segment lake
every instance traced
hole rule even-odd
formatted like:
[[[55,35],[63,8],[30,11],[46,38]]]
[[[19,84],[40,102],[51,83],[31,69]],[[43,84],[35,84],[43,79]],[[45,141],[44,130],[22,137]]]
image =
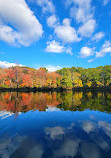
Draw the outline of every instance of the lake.
[[[111,93],[97,92],[64,92],[60,93],[54,92],[44,93],[40,92],[34,93],[24,93],[8,92],[0,93],[0,158],[111,158]]]

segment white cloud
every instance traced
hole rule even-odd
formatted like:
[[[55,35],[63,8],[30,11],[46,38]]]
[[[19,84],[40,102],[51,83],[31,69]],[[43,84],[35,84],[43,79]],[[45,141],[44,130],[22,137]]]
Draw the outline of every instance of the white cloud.
[[[55,8],[51,0],[37,0],[37,4],[42,7],[42,9],[43,13],[50,12],[50,13],[54,13],[55,12]]]
[[[73,17],[78,23],[82,22],[83,23],[87,22],[89,19],[93,18],[94,10],[94,9],[91,5],[91,0],[69,0],[71,1],[67,0],[66,3],[67,6],[70,6],[72,3],[73,5],[70,10],[70,14],[72,18]]]
[[[94,59],[90,59],[89,61],[88,59],[88,63],[90,63],[94,61]]]
[[[56,66],[48,65],[47,64],[46,69],[47,69],[49,70],[47,71],[54,72],[58,70],[62,68],[60,66]]]
[[[92,36],[93,32],[95,31],[96,23],[96,22],[93,16],[94,14],[94,8],[91,4],[91,0],[66,0],[66,6],[71,6],[70,11],[71,18],[72,16],[76,21],[78,23],[82,23],[82,24],[79,28],[77,32],[80,36],[81,34],[81,37],[88,37]]]
[[[15,45],[15,40],[18,34],[17,35],[17,31],[16,33],[11,27],[5,25],[1,25],[0,28],[0,40],[1,40],[10,44]]]
[[[98,52],[96,52],[96,57],[102,57],[106,55],[107,53],[111,53],[111,43],[109,41],[105,41],[105,42],[102,47],[100,51]]]
[[[110,0],[103,0],[103,4],[104,6],[108,4]]]
[[[47,42],[47,46],[45,50],[46,52],[55,53],[61,53],[66,52],[68,54],[73,55],[72,50],[72,48],[70,47],[66,47],[62,45],[60,45],[60,42],[56,42],[54,39],[53,41]]]
[[[62,25],[58,25],[60,26],[56,27],[54,32],[56,33],[57,37],[63,41],[63,42],[68,43],[74,42],[78,42],[82,39],[78,38],[78,36],[75,29],[74,28],[70,26],[70,20],[66,18],[67,19],[64,19],[62,23],[64,24]]]
[[[70,26],[70,20],[68,18],[64,18],[66,19],[63,19],[63,25],[66,26]]]
[[[59,23],[57,17],[54,15],[50,16],[47,20],[47,23],[49,27],[55,28],[58,24]]]
[[[104,33],[102,32],[100,32],[96,34],[92,37],[92,41],[96,41],[96,42],[100,40],[104,37]]]
[[[107,53],[111,53],[111,47],[107,47],[109,48],[105,48],[100,51],[101,52],[96,52],[96,57],[102,57],[106,55]]]
[[[83,37],[88,37],[92,36],[93,33],[95,29],[96,25],[96,21],[93,19],[91,19],[85,23],[78,29],[78,33]]]
[[[39,40],[39,39],[42,35],[43,31],[42,29],[42,25],[40,24],[38,20],[34,15],[33,13],[28,6],[25,1],[26,0],[10,0],[10,4],[8,0],[2,0],[4,1],[0,1],[0,22],[1,20],[2,24],[0,24],[0,39],[10,44],[17,44],[21,45],[28,46],[33,42]]]
[[[67,48],[66,51],[67,54],[73,55],[72,50],[72,48]]]
[[[20,64],[18,65],[14,63],[10,63],[6,61],[0,61],[0,67],[3,68],[8,68],[14,66],[24,66]]]
[[[88,47],[82,47],[80,52],[79,53],[82,58],[85,58],[93,55],[94,53],[93,49]]]
[[[103,48],[111,47],[111,43],[109,41],[105,41],[105,42],[102,47]]]
[[[45,50],[47,52],[56,53],[60,53],[64,52],[65,48],[64,46],[60,45],[60,42],[57,42],[54,40],[50,42],[47,42],[47,46]]]

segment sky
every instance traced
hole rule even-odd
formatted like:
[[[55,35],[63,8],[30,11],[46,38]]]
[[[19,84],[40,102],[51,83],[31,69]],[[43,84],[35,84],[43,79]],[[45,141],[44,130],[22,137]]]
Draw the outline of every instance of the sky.
[[[61,68],[66,67],[70,67],[74,66],[77,67],[90,68],[99,66],[110,65],[111,63],[111,0],[10,0],[10,4],[8,0],[0,0],[0,67],[5,68],[18,64],[21,66],[26,66],[34,68],[45,67],[50,71],[54,71]]]

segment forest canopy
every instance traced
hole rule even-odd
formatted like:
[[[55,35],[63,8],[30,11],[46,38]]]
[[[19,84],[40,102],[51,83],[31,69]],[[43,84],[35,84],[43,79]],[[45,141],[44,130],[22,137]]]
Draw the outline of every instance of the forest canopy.
[[[60,87],[65,88],[84,87],[94,87],[107,86],[111,85],[111,65],[107,65],[105,66],[100,66],[95,68],[91,68],[85,69],[81,67],[63,68],[54,72],[50,72],[45,68],[40,67],[42,68],[37,69],[26,67],[21,67],[17,66],[8,68],[3,68],[5,69],[0,68],[0,87],[5,88],[14,88],[31,87],[29,88],[37,87],[41,88],[42,87],[55,88]]]

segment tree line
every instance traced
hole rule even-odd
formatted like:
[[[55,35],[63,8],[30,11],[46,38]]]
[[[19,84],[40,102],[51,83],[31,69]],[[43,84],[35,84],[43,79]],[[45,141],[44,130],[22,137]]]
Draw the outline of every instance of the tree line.
[[[31,88],[35,87],[40,88],[44,87],[47,88],[55,88],[60,87],[64,88],[69,89],[76,87],[91,87],[110,86],[111,84],[111,65],[107,65],[105,66],[100,66],[96,68],[91,68],[85,69],[81,67],[63,68],[54,72],[47,72],[49,71],[45,68],[33,69],[35,68],[24,67],[14,66],[16,67],[4,68],[5,69],[0,68],[0,87],[3,88],[22,88],[27,87]]]
[[[105,86],[109,86],[111,83],[111,65],[108,65],[104,66],[100,66],[95,68],[91,68],[85,69],[81,67],[64,68],[59,70],[57,70],[57,73],[61,75],[62,76],[61,85],[66,88],[69,87],[94,87]]]

